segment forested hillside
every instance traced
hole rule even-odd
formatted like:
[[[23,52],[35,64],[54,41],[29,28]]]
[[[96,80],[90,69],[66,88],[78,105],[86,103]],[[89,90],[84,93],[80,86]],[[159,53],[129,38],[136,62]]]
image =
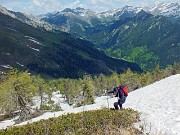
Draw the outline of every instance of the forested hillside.
[[[13,67],[17,68],[22,70],[27,69],[31,71],[31,73],[40,74],[44,76],[53,78],[64,77],[76,78],[82,76],[86,73],[95,75],[101,73],[106,74],[110,74],[115,70],[119,73],[124,71],[130,68],[130,69],[138,72],[142,72],[141,68],[137,64],[111,58],[107,56],[102,52],[95,49],[92,43],[82,39],[74,37],[70,34],[58,31],[52,32],[47,31],[43,28],[35,28],[9,16],[0,13],[0,39],[1,43],[0,50],[1,59],[0,64],[1,72]]]
[[[89,10],[80,8],[63,10],[62,12],[58,12],[55,14],[48,15],[40,19],[50,23],[61,29],[69,32],[77,36],[80,36],[94,43],[96,48],[100,49],[106,52],[107,55],[117,58],[126,60],[130,62],[134,62],[141,66],[145,70],[151,70],[155,68],[157,64],[163,67],[167,67],[167,66],[180,61],[180,54],[179,56],[180,48],[180,26],[179,22],[173,20],[178,20],[178,11],[179,13],[178,3],[174,3],[170,4],[160,4],[153,8],[152,10],[148,11],[143,10],[143,8],[139,8],[130,6],[126,6],[120,9],[116,9],[104,12],[97,13]],[[166,12],[162,10],[164,8]],[[58,21],[61,20],[62,22]]]

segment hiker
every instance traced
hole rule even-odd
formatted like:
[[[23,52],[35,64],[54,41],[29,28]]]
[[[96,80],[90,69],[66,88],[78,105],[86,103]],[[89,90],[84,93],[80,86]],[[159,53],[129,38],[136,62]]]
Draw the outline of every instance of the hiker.
[[[113,90],[108,92],[109,93],[114,93],[115,97],[118,97],[118,102],[115,102],[114,105],[115,110],[118,110],[120,108],[118,107],[119,105],[121,110],[122,108],[122,104],[125,103],[126,99],[126,98],[128,95],[128,90],[126,86],[121,85],[118,87],[114,87]]]

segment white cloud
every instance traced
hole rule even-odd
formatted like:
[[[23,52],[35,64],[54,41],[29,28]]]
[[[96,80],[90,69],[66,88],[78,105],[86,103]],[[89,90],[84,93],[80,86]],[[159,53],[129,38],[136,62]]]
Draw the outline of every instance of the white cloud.
[[[97,4],[97,0],[91,0],[90,3],[94,5]]]
[[[42,6],[39,0],[33,0],[33,4],[36,6]]]
[[[66,7],[71,8],[75,8],[79,6],[83,6],[83,4],[81,4],[80,0],[78,0],[74,2],[67,5],[66,6]]]
[[[122,2],[127,3],[131,0],[122,0]]]
[[[139,6],[151,6],[158,3],[163,2],[168,2],[166,1],[172,2],[172,0],[0,0],[0,5],[1,5],[11,10],[29,13],[36,14],[43,14],[49,12],[60,11],[64,9],[65,8],[72,8],[81,7],[97,11],[101,11],[116,8],[120,8],[126,5]],[[173,2],[179,2],[179,0],[173,0]]]
[[[24,8],[24,12],[27,13],[40,14],[44,14],[50,12],[58,11],[62,9],[63,7],[63,5],[58,1],[60,0],[35,0],[31,1],[31,2],[28,7]]]
[[[90,0],[89,4],[90,3],[92,5],[99,5],[100,7],[100,3],[101,4],[105,5],[111,3],[112,0],[107,1],[103,0]]]

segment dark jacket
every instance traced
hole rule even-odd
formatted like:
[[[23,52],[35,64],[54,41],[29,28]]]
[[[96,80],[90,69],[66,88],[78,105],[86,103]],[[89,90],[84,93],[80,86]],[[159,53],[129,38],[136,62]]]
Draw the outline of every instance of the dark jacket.
[[[118,102],[120,102],[120,104],[123,104],[125,102],[126,98],[126,96],[125,96],[123,91],[122,88],[123,87],[114,87],[113,90],[108,92],[109,93],[114,93],[115,95],[115,97],[119,97]],[[118,91],[117,93],[115,92]]]

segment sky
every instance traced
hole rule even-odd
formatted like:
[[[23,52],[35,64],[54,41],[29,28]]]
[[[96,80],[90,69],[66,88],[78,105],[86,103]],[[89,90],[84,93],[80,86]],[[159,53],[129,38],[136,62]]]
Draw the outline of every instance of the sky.
[[[134,125],[138,126],[143,125],[145,126],[145,134],[150,132],[150,135],[165,135],[163,134],[170,135],[180,135],[180,79],[180,74],[177,74],[156,82],[152,84],[129,93],[125,103],[123,105],[124,108],[131,108],[138,111],[140,114],[141,123],[137,123]],[[62,95],[56,92],[57,93],[53,93],[53,97],[52,98],[55,102],[56,103],[60,103],[60,105],[63,110],[64,111],[52,112],[47,112],[40,116],[24,122],[17,125],[13,125],[15,124],[14,119],[4,121],[0,121],[0,129],[4,129],[9,126],[16,126],[23,125],[44,119],[55,117],[69,113],[76,113],[88,110],[92,110],[99,109],[106,107],[113,107],[113,103],[118,101],[116,97],[104,96],[95,98],[95,103],[91,105],[81,106],[82,107],[72,108],[74,107],[68,105],[62,97]],[[40,104],[40,98],[35,101],[35,102]]]
[[[61,11],[66,8],[73,8],[80,7],[93,10],[94,11],[103,11],[116,8],[121,8],[121,7],[126,5],[137,6],[151,6],[158,3],[165,2],[172,2],[172,0],[0,0],[0,5],[8,9],[9,10],[22,12],[28,14],[34,14],[36,15],[41,14],[45,14],[50,12]],[[179,2],[179,0],[173,0],[173,2]]]

